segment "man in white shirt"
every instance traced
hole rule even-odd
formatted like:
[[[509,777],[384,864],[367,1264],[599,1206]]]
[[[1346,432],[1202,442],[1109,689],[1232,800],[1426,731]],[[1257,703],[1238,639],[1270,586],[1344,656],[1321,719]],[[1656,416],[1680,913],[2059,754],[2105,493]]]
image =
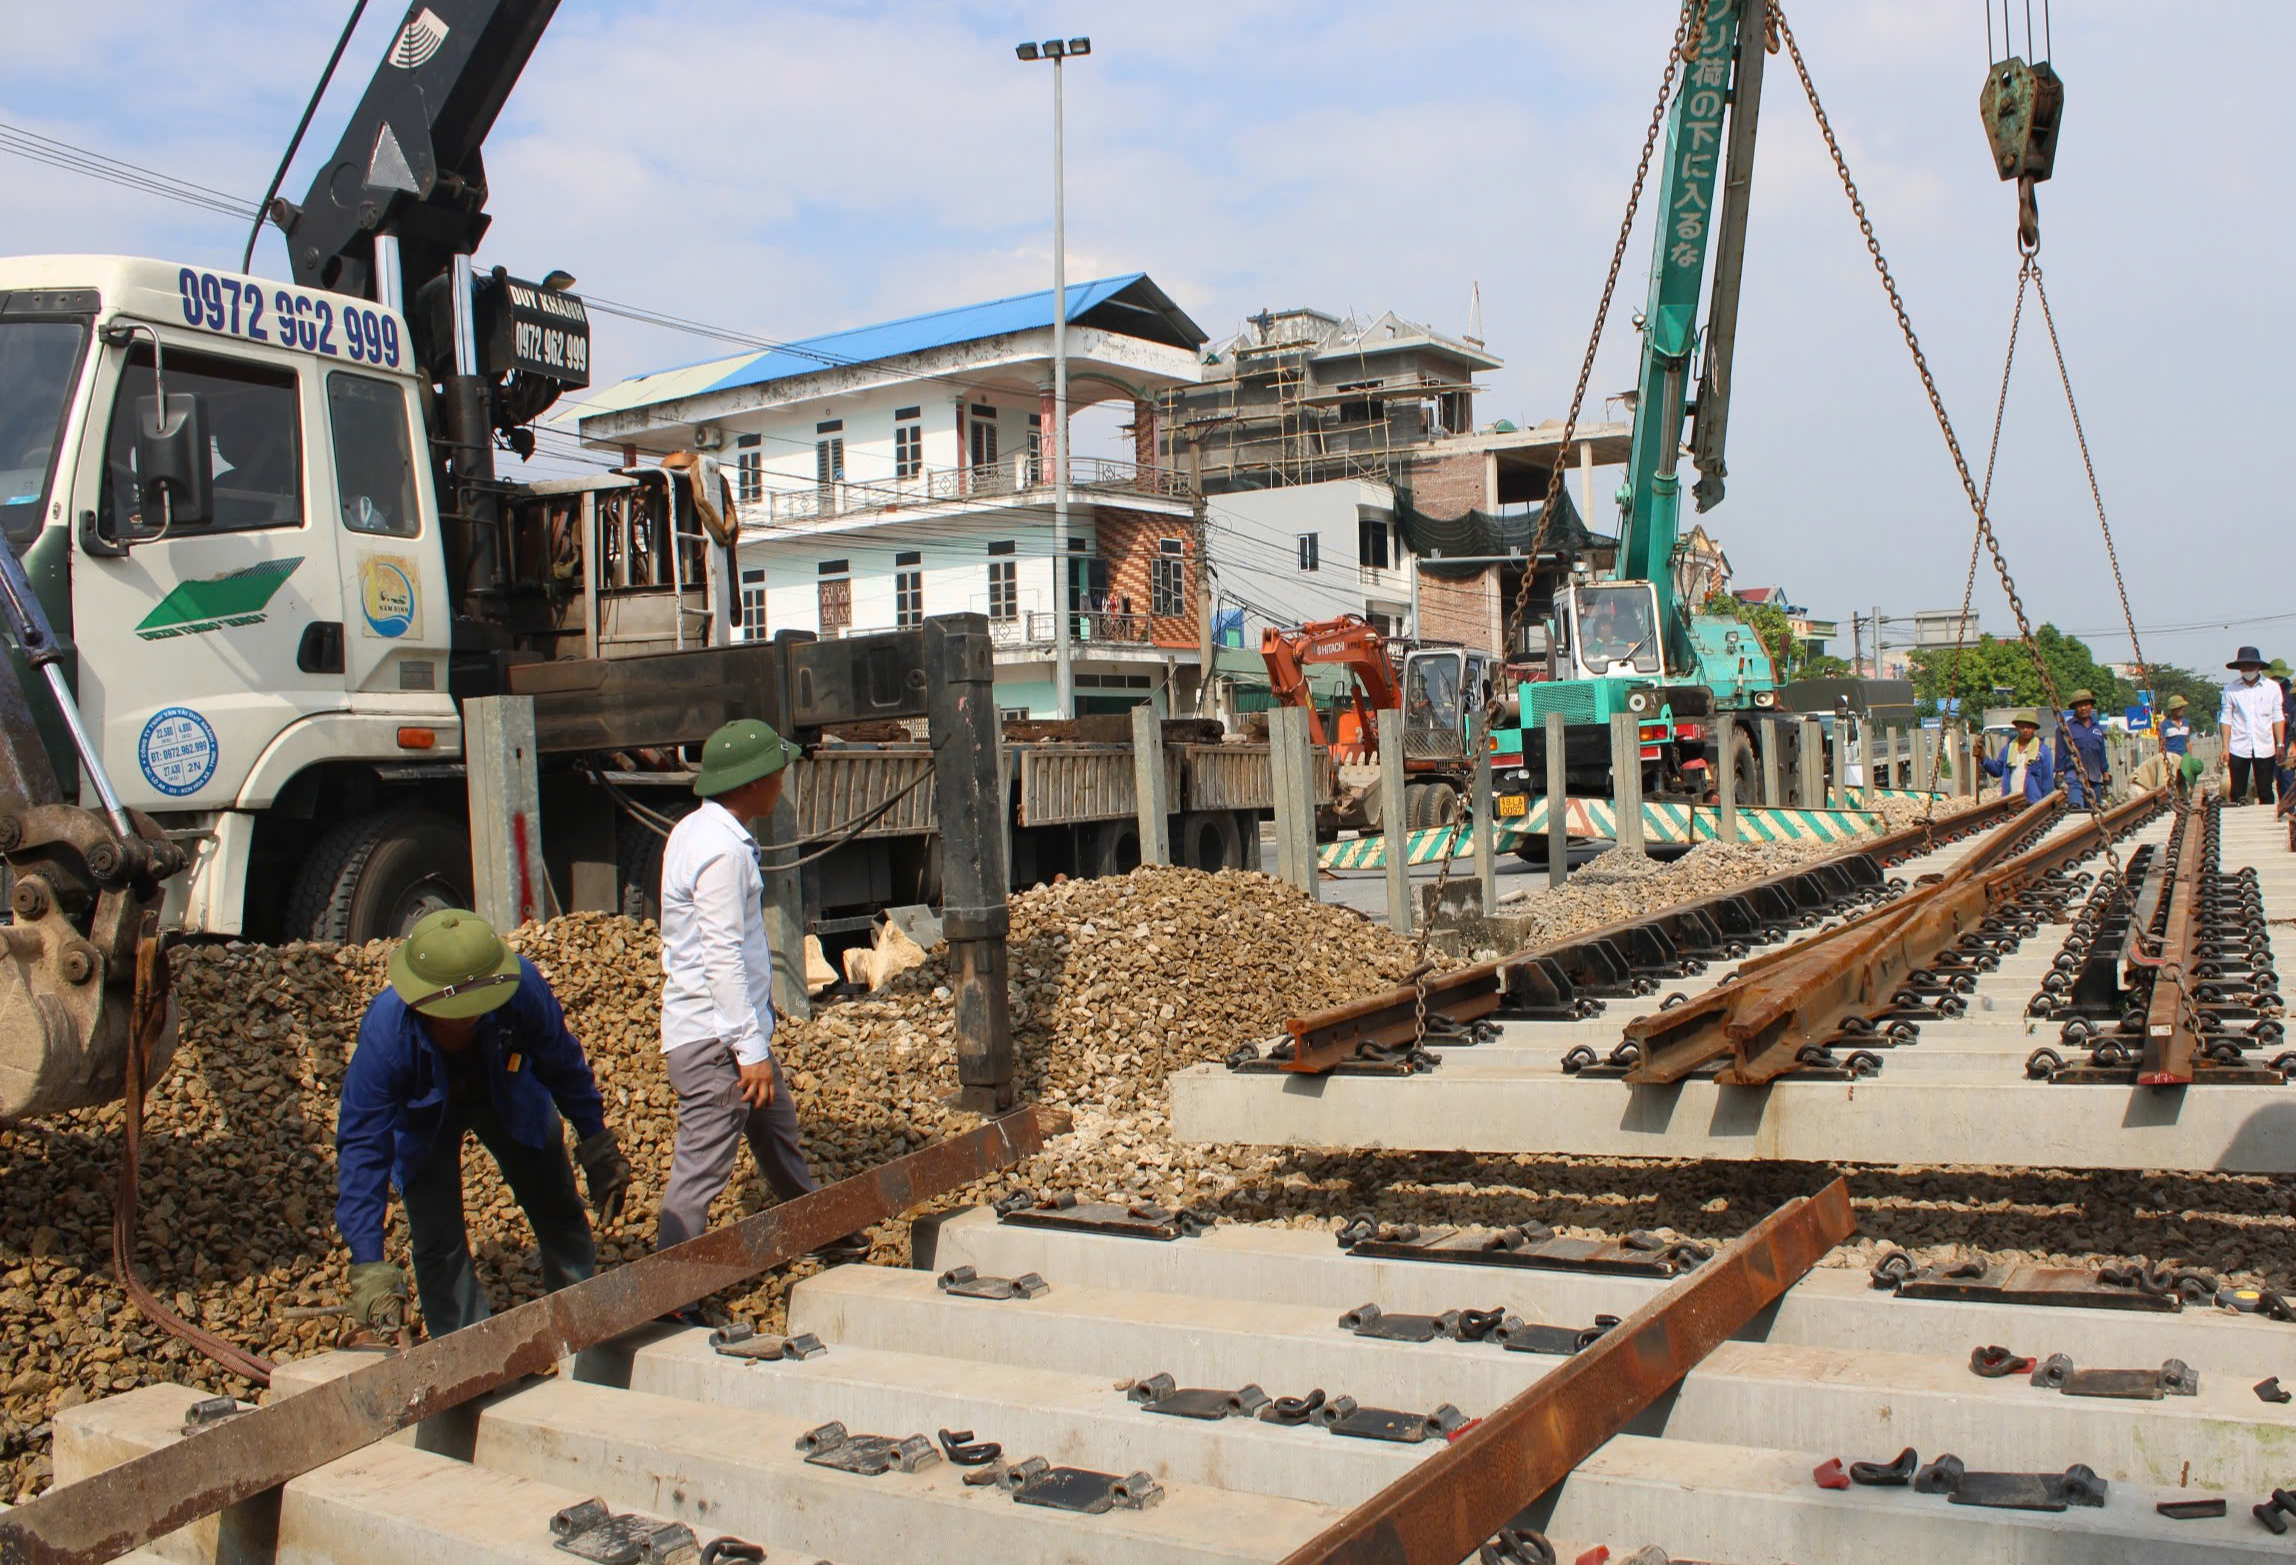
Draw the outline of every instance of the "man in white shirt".
[[[2287,738],[2282,693],[2277,684],[2262,677],[2267,666],[2254,646],[2242,646],[2226,667],[2239,673],[2239,682],[2225,687],[2220,716],[2233,805],[2248,804],[2252,792],[2266,804],[2275,802],[2275,766]]]
[[[766,1181],[782,1200],[792,1199],[818,1188],[802,1156],[795,1108],[773,1052],[772,955],[764,928],[762,850],[745,823],[770,816],[779,798],[787,766],[800,752],[761,720],[727,723],[708,739],[693,790],[704,802],[677,824],[664,847],[660,901],[664,975],[661,1034],[669,1080],[678,1098],[678,1127],[671,1171],[660,1209],[657,1248],[667,1248],[705,1232],[709,1205],[725,1188],[745,1138]],[[835,1259],[865,1259],[868,1240],[859,1234],[823,1250]]]

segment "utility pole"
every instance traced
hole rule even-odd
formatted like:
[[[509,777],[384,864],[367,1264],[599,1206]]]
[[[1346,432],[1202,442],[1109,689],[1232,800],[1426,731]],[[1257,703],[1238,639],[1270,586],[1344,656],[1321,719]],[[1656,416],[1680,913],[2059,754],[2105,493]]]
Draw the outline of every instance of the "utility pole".
[[[1075,716],[1070,617],[1067,602],[1075,569],[1069,545],[1070,493],[1069,428],[1066,346],[1067,310],[1065,276],[1063,69],[1065,57],[1090,54],[1089,37],[1018,44],[1015,53],[1022,62],[1048,58],[1053,66],[1053,267],[1054,449],[1055,483],[1054,525],[1055,587],[1055,676],[1057,717],[1067,719]]]

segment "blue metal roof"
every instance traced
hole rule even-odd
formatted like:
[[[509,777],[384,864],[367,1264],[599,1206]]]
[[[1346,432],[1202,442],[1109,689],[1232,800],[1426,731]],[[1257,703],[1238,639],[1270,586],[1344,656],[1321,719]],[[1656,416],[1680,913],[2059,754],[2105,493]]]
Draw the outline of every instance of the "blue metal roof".
[[[1053,320],[1053,290],[1049,289],[822,335],[735,360],[730,371],[710,385],[684,390],[685,396],[812,374],[826,368],[879,361],[1000,335],[1049,327]],[[1067,286],[1069,322],[1189,348],[1200,346],[1207,336],[1142,272]]]

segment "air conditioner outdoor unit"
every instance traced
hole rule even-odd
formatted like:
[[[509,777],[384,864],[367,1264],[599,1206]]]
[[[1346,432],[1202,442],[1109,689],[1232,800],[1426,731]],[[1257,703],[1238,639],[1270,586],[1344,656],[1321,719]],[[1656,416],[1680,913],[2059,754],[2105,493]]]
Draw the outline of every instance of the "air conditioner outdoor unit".
[[[705,451],[712,451],[722,449],[725,443],[725,433],[720,427],[708,425],[696,425],[693,442],[695,449]]]

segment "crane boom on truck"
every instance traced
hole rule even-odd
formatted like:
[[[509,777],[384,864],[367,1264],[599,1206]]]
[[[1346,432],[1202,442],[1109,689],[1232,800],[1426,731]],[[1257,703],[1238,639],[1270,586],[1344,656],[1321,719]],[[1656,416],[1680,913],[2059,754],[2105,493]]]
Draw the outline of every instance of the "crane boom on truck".
[[[1554,678],[1517,686],[1517,723],[1497,735],[1503,785],[1535,786],[1524,738],[1555,711],[1565,716],[1566,772],[1572,782],[1608,791],[1611,765],[1609,725],[1614,714],[1631,714],[1637,725],[1645,797],[1705,793],[1718,766],[1734,767],[1741,799],[1757,797],[1761,748],[1791,752],[1793,725],[1764,720],[1780,708],[1778,669],[1752,628],[1684,602],[1676,577],[1684,441],[1700,475],[1692,494],[1701,512],[1721,501],[1726,471],[1724,448],[1767,25],[1767,0],[1710,0],[1667,117],[1656,197],[1649,294],[1637,323],[1642,339],[1628,470],[1617,494],[1622,516],[1614,576],[1598,582],[1578,575],[1556,592],[1548,638]],[[1732,755],[1718,755],[1713,717],[1726,713],[1742,717]],[[1695,318],[1713,255],[1703,354]]]

